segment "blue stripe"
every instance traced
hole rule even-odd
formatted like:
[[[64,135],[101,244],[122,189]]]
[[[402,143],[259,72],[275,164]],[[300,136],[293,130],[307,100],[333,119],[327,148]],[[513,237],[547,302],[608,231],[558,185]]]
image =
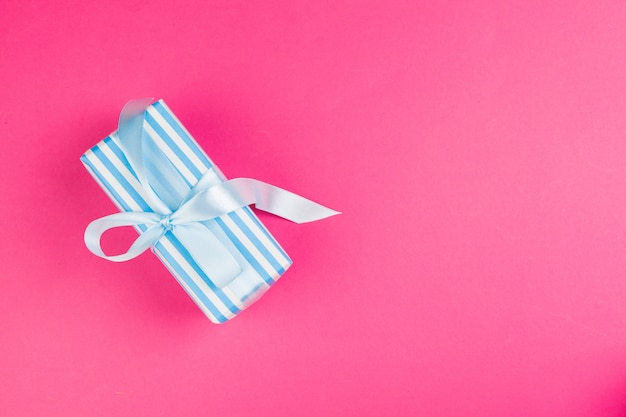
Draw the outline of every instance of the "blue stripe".
[[[133,199],[140,207],[144,211],[149,212],[153,211],[139,194],[133,188],[128,181],[115,167],[102,151],[99,147],[93,149],[94,155],[104,164],[107,169],[115,178],[120,184],[130,195]]]
[[[258,238],[243,221],[239,215],[235,212],[228,213],[228,215],[235,223],[247,236],[253,244],[259,251],[267,260],[278,274],[279,275],[283,274],[285,271],[281,264],[279,263],[269,251],[266,246],[261,243]]]
[[[257,226],[273,245],[281,254],[288,264],[283,266],[292,265],[292,260],[286,253],[278,243],[275,238],[271,235],[267,229],[260,221],[255,214],[254,214],[249,206],[245,206],[247,207],[243,207],[243,210],[248,216]]]
[[[175,210],[186,196],[191,188],[191,184],[183,177],[170,160],[154,143],[143,146],[144,158],[144,168],[147,174],[151,174],[147,178],[153,190],[162,201],[168,206],[170,210]]]
[[[152,105],[167,122],[183,140],[187,144],[191,150],[200,160],[202,164],[209,168],[213,165],[211,162],[198,145],[180,125],[162,103],[156,102]],[[196,167],[199,169],[202,167]]]
[[[100,183],[104,188],[110,192],[116,202],[121,206],[124,211],[130,211],[132,210],[128,203],[120,196],[116,190],[105,178],[101,173],[91,162],[85,155],[81,156],[81,161],[82,161],[91,168],[91,172],[95,175]],[[137,225],[133,227],[139,228],[143,232],[147,231],[147,226],[143,225]]]
[[[133,168],[128,161],[126,156],[115,140],[110,136],[101,141],[104,145],[101,146],[106,145],[129,171],[134,178],[138,180],[138,176],[135,172]]]
[[[197,274],[209,287],[231,312],[237,314],[241,311],[228,297],[221,289],[217,287],[197,264],[191,255],[182,243],[178,240],[174,234],[168,233],[167,237],[176,249],[185,259]]]
[[[183,281],[199,300],[221,324],[229,319],[223,315],[194,282],[177,261],[173,258],[171,254],[164,249],[162,243],[158,242],[155,246],[161,255],[166,259],[168,263],[175,272],[175,275]]]
[[[201,173],[198,167],[195,166],[189,159],[189,158],[176,143],[167,133],[161,125],[146,111],[145,119],[148,123],[155,131],[157,134],[166,144],[190,171],[197,181],[201,177]]]
[[[127,203],[120,196],[112,185],[108,182],[97,168],[92,165],[91,160],[90,162],[84,154],[81,158],[82,161],[91,168],[91,172],[95,175],[100,183],[111,193],[113,197],[122,207],[126,211],[130,211],[131,209]]]
[[[221,218],[215,218],[216,223],[219,225],[229,238],[239,251],[262,279],[271,286],[275,281],[265,270],[258,262],[255,257],[251,254],[245,246],[234,234],[224,222]]]

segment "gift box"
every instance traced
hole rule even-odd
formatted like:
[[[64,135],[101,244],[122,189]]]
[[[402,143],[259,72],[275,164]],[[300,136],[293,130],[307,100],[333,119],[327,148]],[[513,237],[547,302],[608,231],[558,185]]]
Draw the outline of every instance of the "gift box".
[[[274,284],[293,262],[249,207],[245,206],[210,219],[191,223],[183,227],[172,228],[164,216],[160,221],[163,231],[152,247],[153,252],[210,320],[216,323],[222,323],[235,316],[257,299]],[[127,150],[120,142],[119,130],[111,134],[81,156],[82,163],[100,186],[105,191],[121,212],[154,212],[155,196],[173,211],[196,192],[227,181],[224,176],[163,101],[159,100],[147,106],[141,122],[143,131],[143,168],[147,173],[143,181],[151,185],[146,187]],[[149,226],[142,224],[133,224],[140,234],[147,233]]]

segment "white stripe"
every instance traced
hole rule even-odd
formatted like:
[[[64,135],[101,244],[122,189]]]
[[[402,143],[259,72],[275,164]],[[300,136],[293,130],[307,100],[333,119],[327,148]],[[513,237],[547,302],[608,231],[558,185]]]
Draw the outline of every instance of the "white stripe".
[[[252,219],[251,216],[256,216],[252,213],[249,213],[245,210],[237,210],[236,214],[237,213],[243,222],[245,224],[249,227],[252,232],[259,240],[262,245],[267,248],[270,254],[276,259],[278,263],[286,269],[291,263],[289,259],[284,256],[276,246],[261,230],[257,225]]]
[[[279,275],[277,272],[268,261],[260,252],[255,245],[251,242],[249,238],[234,222],[228,215],[225,215],[220,217],[231,231],[246,248],[257,261],[264,270],[274,279]]]
[[[86,161],[82,161],[84,166],[89,173],[92,177],[105,193],[113,203],[120,211],[124,211],[122,204],[115,198],[111,192],[100,179],[97,175],[93,168]],[[90,151],[85,154],[86,159],[90,157],[86,154],[92,152]],[[91,161],[88,162],[91,163]]]
[[[198,181],[198,178],[192,174],[188,167],[183,163],[168,144],[166,144],[160,135],[147,123],[144,123],[144,127],[149,136],[158,147],[172,163],[176,168],[184,177],[187,181],[189,183],[193,185]],[[206,172],[206,167],[204,169]]]
[[[187,144],[167,122],[154,107],[150,106],[148,110],[149,113],[172,139],[178,145],[180,149],[189,159],[200,172],[206,171],[207,168],[194,153]],[[178,123],[178,121],[170,110],[170,114]],[[184,129],[184,126],[179,122],[179,126]]]
[[[146,204],[150,207],[149,200],[146,196],[145,192],[142,186],[137,179],[133,176],[128,167],[124,162],[120,160],[110,147],[103,143],[99,148],[107,159],[113,166],[126,180],[130,185],[133,190],[143,199]],[[116,144],[119,148],[119,144],[116,140]],[[137,201],[138,205],[140,203]],[[141,210],[143,208],[138,208]],[[154,207],[151,208],[154,210]]]
[[[139,211],[142,209],[139,205],[130,195],[127,191],[117,180],[101,161],[91,152],[85,153],[85,155],[96,171],[110,184],[112,188],[129,207],[134,211]],[[101,150],[103,146],[99,146]]]

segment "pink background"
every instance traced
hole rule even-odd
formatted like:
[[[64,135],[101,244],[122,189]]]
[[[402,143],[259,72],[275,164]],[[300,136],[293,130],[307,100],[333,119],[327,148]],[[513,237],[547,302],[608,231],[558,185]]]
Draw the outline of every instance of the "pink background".
[[[0,416],[626,416],[626,6],[621,2],[468,1],[190,2],[159,1],[46,2],[5,0],[0,3],[0,264]],[[163,98],[227,175],[255,177],[303,194],[345,213],[325,221],[299,226],[262,214],[262,218],[296,263],[276,286],[241,316],[221,326],[211,324],[152,254],[118,265],[92,256],[83,246],[82,233],[89,221],[115,209],[78,161],[80,154],[114,129],[120,109],[128,99],[145,96]]]

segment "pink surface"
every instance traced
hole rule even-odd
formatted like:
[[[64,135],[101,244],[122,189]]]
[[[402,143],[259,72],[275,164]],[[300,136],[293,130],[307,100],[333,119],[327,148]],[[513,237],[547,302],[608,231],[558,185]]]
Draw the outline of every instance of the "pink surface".
[[[0,216],[2,220],[0,298],[0,416],[626,416],[626,7],[620,2],[437,2],[391,1],[369,2],[186,2],[158,1],[52,2],[3,1],[0,7]],[[93,257],[83,246],[82,233],[88,222],[115,209],[78,161],[80,154],[115,128],[120,109],[127,99],[145,96],[163,97],[228,177],[254,177],[288,188],[344,212],[342,216],[301,226],[260,214],[296,263],[261,300],[227,325],[212,325],[150,253],[122,265]]]

